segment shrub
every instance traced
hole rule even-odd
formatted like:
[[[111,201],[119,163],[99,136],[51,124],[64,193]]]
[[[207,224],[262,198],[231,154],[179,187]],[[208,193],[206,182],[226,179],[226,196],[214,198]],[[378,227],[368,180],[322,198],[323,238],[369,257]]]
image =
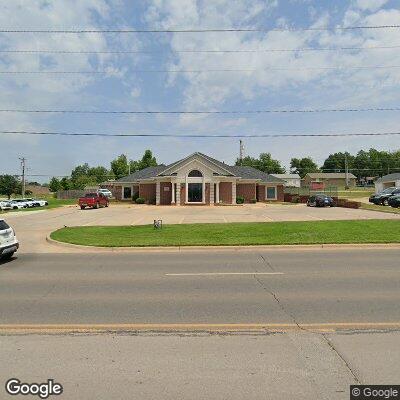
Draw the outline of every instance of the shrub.
[[[135,192],[132,196],[132,201],[135,202],[136,202],[136,201],[139,197],[139,192]]]
[[[137,203],[135,204],[145,204],[145,199],[141,197],[137,197],[139,198],[136,198],[135,202]]]
[[[243,204],[244,202],[244,197],[242,196],[237,196],[236,199],[236,203],[239,204]]]
[[[299,203],[300,201],[300,197],[298,196],[293,196],[291,199],[291,203]]]
[[[254,198],[250,200],[250,203],[254,204],[257,203],[257,199],[255,198]]]

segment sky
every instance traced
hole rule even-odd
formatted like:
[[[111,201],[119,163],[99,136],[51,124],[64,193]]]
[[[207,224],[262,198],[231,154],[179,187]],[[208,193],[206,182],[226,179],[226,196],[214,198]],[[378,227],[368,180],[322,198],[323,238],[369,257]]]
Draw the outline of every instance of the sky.
[[[269,52],[259,50],[284,49],[400,46],[400,29],[314,30],[283,30],[344,26],[398,25],[400,21],[400,4],[397,0],[312,1],[308,0],[47,0],[0,0],[0,29],[54,30],[161,29],[266,28],[264,32],[148,33],[0,33],[0,51],[24,50],[109,51],[140,51],[126,54],[94,54],[0,53],[0,71],[103,71],[103,74],[0,74],[0,109],[60,110],[213,111],[279,109],[352,108],[398,107],[400,99],[400,48],[322,51],[291,51]],[[344,132],[351,133],[399,131],[400,112],[382,112],[286,114],[175,114],[171,115],[0,113],[0,131],[51,131],[97,133],[227,134],[232,135]],[[170,163],[198,150],[227,163],[233,163],[239,154],[239,138],[149,138],[33,136],[0,133],[0,173],[20,174],[20,157],[26,157],[29,175],[47,175],[28,179],[46,182],[52,176],[68,175],[73,167],[84,162],[109,167],[112,159],[123,153],[132,159],[139,159],[146,149],[151,149],[159,163]],[[245,154],[253,157],[268,151],[288,168],[292,157],[310,156],[320,165],[331,152],[346,151],[354,153],[362,149],[396,150],[400,148],[400,136],[381,137],[315,138],[244,138]],[[358,66],[395,66],[399,68],[354,69]],[[242,50],[234,53],[203,52],[206,50]],[[182,72],[147,72],[151,70],[176,71]],[[194,49],[201,52],[181,52]],[[242,71],[214,71],[234,69]]]

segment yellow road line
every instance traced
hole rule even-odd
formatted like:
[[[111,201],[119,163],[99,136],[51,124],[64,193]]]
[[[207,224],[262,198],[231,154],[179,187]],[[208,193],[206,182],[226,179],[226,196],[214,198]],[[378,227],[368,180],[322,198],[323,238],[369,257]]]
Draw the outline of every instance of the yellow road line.
[[[400,329],[400,322],[346,322],[334,322],[332,323],[322,323],[300,324],[289,323],[285,324],[274,323],[249,323],[227,324],[209,324],[205,323],[201,324],[132,324],[0,324],[0,334],[25,333],[90,333],[115,332],[180,332],[184,331],[191,332],[261,332],[269,331],[276,332],[281,332],[297,330],[305,330],[317,332],[332,332],[340,330],[395,330]]]

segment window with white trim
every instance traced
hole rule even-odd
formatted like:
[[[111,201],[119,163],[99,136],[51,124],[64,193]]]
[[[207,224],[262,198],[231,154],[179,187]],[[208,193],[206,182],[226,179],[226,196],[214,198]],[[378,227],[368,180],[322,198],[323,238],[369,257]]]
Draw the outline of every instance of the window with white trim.
[[[266,200],[276,200],[277,198],[277,190],[276,186],[266,186]]]

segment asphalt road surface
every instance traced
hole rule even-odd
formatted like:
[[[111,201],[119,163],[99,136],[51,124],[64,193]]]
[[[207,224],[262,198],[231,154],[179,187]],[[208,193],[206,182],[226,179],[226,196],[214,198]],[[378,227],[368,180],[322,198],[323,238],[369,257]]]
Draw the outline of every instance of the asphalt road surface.
[[[21,254],[10,262],[0,265],[0,325],[10,324],[269,324],[400,323],[400,251],[395,249],[323,250],[297,251],[235,251],[155,253],[51,254]]]

